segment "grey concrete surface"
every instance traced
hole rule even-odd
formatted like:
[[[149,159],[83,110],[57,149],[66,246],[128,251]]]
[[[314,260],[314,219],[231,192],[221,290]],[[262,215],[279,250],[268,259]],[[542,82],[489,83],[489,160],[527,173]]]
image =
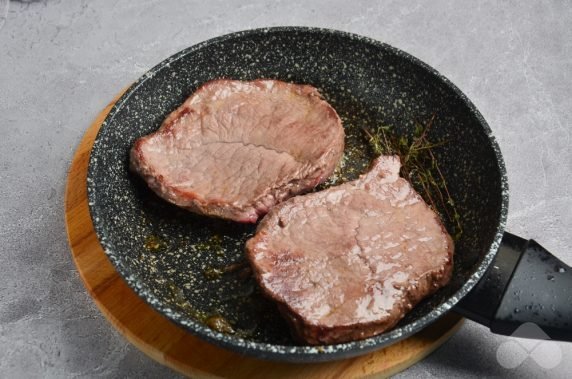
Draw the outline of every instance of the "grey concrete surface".
[[[450,0],[428,1],[224,1],[14,1],[0,0],[0,235],[0,378],[56,377],[174,377],[178,374],[157,364],[125,341],[103,318],[84,289],[71,260],[66,240],[63,216],[64,180],[74,150],[94,116],[123,88],[161,60],[187,46],[229,32],[256,27],[282,25],[302,25],[335,28],[373,37],[405,50],[438,69],[460,87],[479,108],[494,130],[506,159],[512,192],[508,230],[536,240],[572,265],[572,152],[571,147],[572,109],[572,8],[566,1],[495,1],[463,2]],[[572,344],[556,343],[549,349],[538,349],[514,369],[505,369],[497,360],[497,350],[502,346],[514,360],[523,351],[505,344],[508,338],[491,335],[485,328],[468,321],[458,333],[437,351],[398,377],[568,377],[572,369]],[[548,357],[560,364],[550,369],[541,367]]]

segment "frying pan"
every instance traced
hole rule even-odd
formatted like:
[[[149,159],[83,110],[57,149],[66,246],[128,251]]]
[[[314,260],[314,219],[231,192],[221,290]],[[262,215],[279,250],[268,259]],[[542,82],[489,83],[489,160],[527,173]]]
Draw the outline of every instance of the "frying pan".
[[[520,238],[504,231],[508,207],[507,175],[499,148],[488,125],[476,108],[458,88],[432,68],[402,51],[371,39],[343,32],[315,28],[279,27],[233,33],[195,45],[165,60],[140,78],[117,102],[102,125],[91,152],[88,174],[88,196],[91,215],[97,235],[108,257],[131,288],[151,306],[177,324],[205,340],[238,352],[268,359],[299,362],[332,360],[359,355],[399,341],[421,330],[449,311],[456,311],[491,328],[491,332],[510,335],[522,325],[531,322],[539,326],[551,339],[572,340],[572,274],[571,269],[534,241]],[[393,330],[365,340],[319,347],[298,345],[291,337],[287,326],[271,303],[263,297],[244,267],[243,246],[256,227],[203,217],[180,209],[156,197],[128,168],[128,152],[135,139],[157,129],[166,115],[176,108],[203,83],[216,78],[251,79],[268,78],[315,85],[343,118],[347,146],[363,152],[351,158],[355,176],[364,171],[373,155],[362,132],[363,127],[391,125],[398,134],[412,135],[415,121],[436,115],[428,137],[431,141],[449,141],[434,151],[460,215],[464,232],[457,242],[453,277],[450,284],[416,306]],[[224,321],[235,332],[225,334],[213,326],[212,320]]]

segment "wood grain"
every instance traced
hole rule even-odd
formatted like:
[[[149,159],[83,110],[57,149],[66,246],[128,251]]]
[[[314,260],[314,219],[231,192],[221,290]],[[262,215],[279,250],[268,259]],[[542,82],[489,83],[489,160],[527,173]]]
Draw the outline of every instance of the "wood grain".
[[[97,239],[89,213],[87,198],[86,179],[89,156],[95,138],[102,122],[119,96],[100,113],[85,134],[76,152],[68,174],[65,201],[65,216],[69,243],[72,255],[83,282],[99,308],[112,325],[140,350],[155,360],[187,376],[207,378],[220,377],[245,378],[277,378],[356,378],[369,376],[384,377],[390,376],[418,362],[446,341],[462,324],[463,319],[454,314],[447,315],[416,335],[379,351],[355,358],[327,363],[303,364],[276,363],[243,356],[211,345],[190,334],[165,318],[146,304],[125,283],[108,260]]]

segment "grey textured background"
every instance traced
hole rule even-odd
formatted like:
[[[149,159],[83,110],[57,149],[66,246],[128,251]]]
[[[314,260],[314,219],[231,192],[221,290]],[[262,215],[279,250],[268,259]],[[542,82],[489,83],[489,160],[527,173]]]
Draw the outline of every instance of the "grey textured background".
[[[0,1],[0,223],[0,377],[173,377],[177,374],[153,362],[129,344],[106,322],[87,294],[72,263],[66,241],[63,214],[63,196],[66,173],[75,148],[95,115],[122,89],[155,64],[186,46],[229,32],[256,27],[282,25],[302,25],[335,28],[376,38],[409,52],[441,71],[462,89],[482,112],[497,136],[507,164],[511,190],[508,230],[537,241],[572,265],[572,153],[570,148],[572,117],[572,7],[564,2],[527,2],[391,1],[177,1],[11,1],[5,18],[6,0]],[[516,369],[504,369],[496,360],[496,351],[507,338],[490,335],[485,328],[467,321],[459,333],[436,352],[400,375],[404,377],[564,377],[572,371],[572,344],[555,344],[563,360],[556,368],[545,370],[530,357]],[[535,351],[535,358],[555,357],[554,353]]]

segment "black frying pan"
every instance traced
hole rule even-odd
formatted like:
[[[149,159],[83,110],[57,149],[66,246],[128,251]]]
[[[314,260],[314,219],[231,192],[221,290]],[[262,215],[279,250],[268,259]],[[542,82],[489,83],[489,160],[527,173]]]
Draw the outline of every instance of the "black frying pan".
[[[485,120],[460,90],[433,69],[406,53],[374,40],[346,33],[321,29],[285,27],[255,30],[231,34],[193,46],[167,59],[139,79],[114,106],[99,132],[91,154],[88,177],[89,206],[96,232],[109,258],[129,285],[154,308],[173,321],[206,340],[233,350],[263,358],[290,361],[325,361],[358,355],[396,342],[422,329],[452,309],[490,327],[494,333],[510,334],[523,323],[535,322],[553,339],[572,340],[572,291],[572,273],[568,267],[532,240],[528,241],[504,232],[508,201],[506,172],[500,151]],[[449,141],[434,151],[461,216],[464,232],[457,242],[453,278],[450,284],[417,306],[391,331],[365,340],[322,347],[301,346],[294,342],[286,325],[272,304],[262,297],[253,280],[244,269],[243,246],[256,227],[198,216],[177,208],[156,197],[128,168],[128,152],[135,139],[156,130],[167,115],[204,82],[217,78],[251,79],[270,78],[315,85],[336,109],[344,121],[347,148],[356,148],[364,153],[353,157],[354,177],[363,171],[373,156],[360,128],[391,124],[399,134],[412,134],[415,121],[437,115],[428,139]],[[235,333],[217,332],[223,326],[231,327]]]

